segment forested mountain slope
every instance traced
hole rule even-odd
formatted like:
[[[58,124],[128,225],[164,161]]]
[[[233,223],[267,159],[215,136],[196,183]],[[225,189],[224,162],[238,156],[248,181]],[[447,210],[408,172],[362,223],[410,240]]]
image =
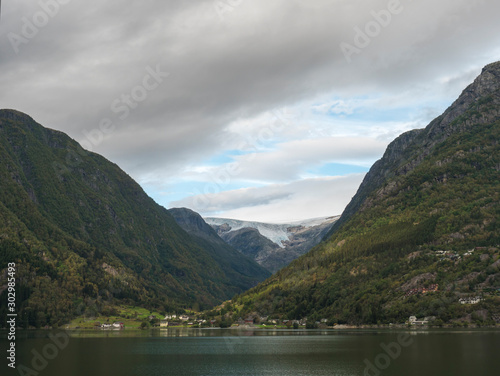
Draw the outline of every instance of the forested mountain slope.
[[[208,307],[247,289],[266,277],[267,273],[255,263],[251,266],[246,258],[242,257],[243,264],[250,266],[241,271],[234,267],[238,263],[236,259],[229,264],[216,255],[217,248],[207,249],[179,227],[169,212],[147,196],[140,186],[117,166],[99,155],[85,151],[78,144],[63,133],[42,127],[27,115],[11,110],[0,110],[0,266],[1,310],[5,313],[7,264],[15,262],[17,270],[17,303],[21,324],[35,326],[59,324],[71,317],[81,313],[81,306],[100,310],[105,309],[106,304],[125,303],[154,307],[166,310],[197,305]],[[235,258],[241,255],[235,251]]]
[[[500,228],[499,224],[500,212],[499,196],[500,184],[500,62],[486,66],[480,75],[443,114],[423,129],[405,133],[390,144],[382,159],[374,164],[354,197],[323,243],[255,288],[233,300],[239,314],[255,312],[295,319],[306,317],[310,319],[326,318],[331,323],[387,323],[404,322],[410,315],[434,317],[435,322],[475,322],[480,324],[500,322]],[[460,304],[476,297],[482,300],[473,304]]]
[[[212,227],[206,223],[202,217],[197,213],[187,208],[173,208],[168,210],[182,229],[188,232],[197,243],[206,250],[211,252],[213,258],[221,265],[225,265],[227,271],[233,271],[234,275],[232,276],[236,286],[243,289],[248,288],[244,279],[238,280],[242,275],[247,276],[252,276],[258,280],[262,280],[270,276],[271,273],[257,263],[251,258],[243,255],[220,238]]]

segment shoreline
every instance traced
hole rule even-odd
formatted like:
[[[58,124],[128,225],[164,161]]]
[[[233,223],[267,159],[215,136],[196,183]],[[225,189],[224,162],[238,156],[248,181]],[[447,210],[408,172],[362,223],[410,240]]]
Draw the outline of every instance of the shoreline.
[[[215,327],[208,327],[198,328],[186,326],[158,327],[152,327],[145,329],[141,329],[137,327],[126,327],[122,329],[107,329],[82,327],[54,328],[16,328],[17,330],[29,332],[40,331],[48,331],[61,330],[71,332],[79,332],[108,333],[133,332],[164,331],[181,329],[186,330],[226,330],[236,331],[240,330],[251,331],[259,331],[263,332],[268,331],[313,332],[328,331],[332,332],[336,331],[359,330],[409,330],[413,331],[426,330],[468,330],[473,329],[496,330],[500,330],[500,324],[493,326],[482,326],[474,325],[462,326],[444,325],[440,326],[416,325],[396,324],[398,325],[362,325],[358,326],[350,325],[338,325],[331,327],[317,328],[313,329],[299,328],[297,329],[285,327],[267,327],[267,328],[252,326],[234,326],[225,328]],[[0,328],[0,332],[7,332],[8,328]]]

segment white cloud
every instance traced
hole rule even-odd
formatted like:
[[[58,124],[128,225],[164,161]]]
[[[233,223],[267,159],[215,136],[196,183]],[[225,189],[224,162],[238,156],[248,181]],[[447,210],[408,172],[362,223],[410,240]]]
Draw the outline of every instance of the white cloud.
[[[325,138],[298,140],[275,144],[272,149],[254,152],[242,155],[233,155],[233,161],[219,165],[212,166],[204,165],[194,165],[184,171],[181,176],[183,180],[190,180],[202,182],[224,181],[223,186],[239,181],[253,182],[263,184],[289,182],[310,176],[310,171],[330,163],[335,163],[369,167],[381,157],[389,141],[363,137],[352,138],[346,137],[329,137]]]
[[[327,137],[329,138],[298,140],[292,141],[282,144],[278,144],[274,150],[267,152],[239,156],[235,158],[241,169],[244,177],[249,180],[274,181],[290,181],[298,178],[312,167],[317,167],[327,163],[343,163],[361,165],[370,165],[383,154],[387,143],[370,138],[360,137],[355,138],[339,137]]]
[[[303,172],[327,162],[369,163],[382,155],[383,147],[396,135],[412,127],[422,127],[450,103],[485,64],[500,59],[500,35],[497,31],[500,2],[479,0],[401,1],[404,9],[348,63],[339,46],[343,42],[354,43],[355,27],[364,28],[373,18],[372,12],[387,9],[387,0],[360,1],[344,0],[258,0],[233,2],[232,10],[221,17],[211,1],[199,0],[139,1],[125,0],[69,2],[15,54],[7,36],[9,32],[23,33],[23,17],[31,18],[40,8],[38,2],[3,2],[0,42],[0,107],[24,111],[46,126],[64,131],[77,140],[82,140],[84,131],[96,129],[102,118],[109,117],[116,121],[116,129],[93,149],[113,160],[136,179],[160,187],[189,179],[207,180],[214,166],[205,166],[205,162],[236,147],[254,153],[235,157],[242,170],[237,179],[286,184],[305,176]],[[172,74],[122,121],[109,109],[112,102],[141,83],[146,67],[158,65]],[[253,150],[247,147],[261,136],[265,139]],[[269,126],[286,124],[269,135]],[[381,118],[367,116],[372,111]]]
[[[259,188],[252,188],[221,192],[214,194],[193,196],[172,203],[172,207],[189,207],[205,216],[211,216],[277,223],[326,216],[339,215],[350,200],[363,178],[365,174],[353,174],[349,176],[305,179],[287,184],[274,184]]]

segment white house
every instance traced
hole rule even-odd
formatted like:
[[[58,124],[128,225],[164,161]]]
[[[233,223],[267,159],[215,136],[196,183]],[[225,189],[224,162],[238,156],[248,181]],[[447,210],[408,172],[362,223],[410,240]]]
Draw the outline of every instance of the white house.
[[[410,325],[427,325],[429,321],[429,320],[427,317],[421,320],[418,320],[416,316],[410,316],[408,321]]]
[[[168,327],[168,322],[170,321],[166,320],[161,320],[160,323],[160,327]]]
[[[478,296],[474,296],[476,297],[460,298],[459,301],[462,304],[478,304],[482,299]]]
[[[189,320],[189,316],[185,315],[181,315],[180,317],[179,315],[179,320],[183,321],[187,321]]]

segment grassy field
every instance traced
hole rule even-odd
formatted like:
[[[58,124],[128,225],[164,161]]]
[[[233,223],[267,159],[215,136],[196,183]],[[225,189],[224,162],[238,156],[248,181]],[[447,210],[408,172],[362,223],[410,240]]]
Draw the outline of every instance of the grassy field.
[[[115,322],[122,322],[126,328],[138,329],[143,321],[148,321],[149,316],[156,316],[156,318],[160,320],[164,317],[158,312],[152,312],[144,308],[131,306],[119,306],[116,310],[120,313],[115,316],[104,316],[100,315],[96,317],[79,317],[73,320],[68,324],[63,327],[70,329],[82,328],[83,329],[93,329],[98,321],[100,324],[112,324]]]

